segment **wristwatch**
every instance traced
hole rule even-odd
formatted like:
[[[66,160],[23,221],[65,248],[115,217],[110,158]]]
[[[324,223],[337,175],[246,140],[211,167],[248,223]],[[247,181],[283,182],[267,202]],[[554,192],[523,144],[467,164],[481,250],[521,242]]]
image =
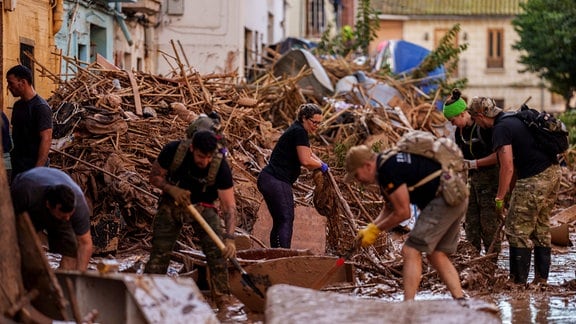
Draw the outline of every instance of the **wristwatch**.
[[[233,234],[224,233],[223,236],[226,239],[235,239],[235,235]]]

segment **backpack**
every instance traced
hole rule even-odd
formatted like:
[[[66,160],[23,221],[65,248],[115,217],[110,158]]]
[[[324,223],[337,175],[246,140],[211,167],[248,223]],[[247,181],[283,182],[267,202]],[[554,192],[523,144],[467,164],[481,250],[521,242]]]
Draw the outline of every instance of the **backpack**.
[[[431,133],[418,130],[413,130],[405,133],[392,149],[387,150],[382,156],[380,166],[391,156],[399,152],[403,152],[423,156],[437,162],[441,165],[441,169],[427,176],[414,185],[408,188],[409,192],[421,186],[440,176],[440,183],[439,190],[447,204],[451,206],[457,206],[469,197],[469,189],[467,183],[467,169],[465,165],[463,155],[461,150],[456,143],[447,138],[442,137],[438,138]]]
[[[220,117],[214,112],[209,115],[204,114],[200,114],[188,127],[186,131],[186,139],[180,141],[175,154],[168,171],[172,175],[182,164],[193,140],[194,134],[199,131],[210,131],[214,133],[218,141],[218,145],[210,164],[208,174],[204,181],[204,186],[202,191],[204,192],[208,186],[213,186],[222,161],[227,152],[225,145],[225,139],[220,130]]]
[[[535,140],[537,147],[551,157],[554,161],[558,161],[558,155],[564,153],[569,147],[568,131],[564,123],[550,114],[545,112],[541,112],[534,109],[530,108],[524,103],[518,111],[505,113],[504,117],[509,117],[513,116],[518,118],[524,122],[528,127]]]

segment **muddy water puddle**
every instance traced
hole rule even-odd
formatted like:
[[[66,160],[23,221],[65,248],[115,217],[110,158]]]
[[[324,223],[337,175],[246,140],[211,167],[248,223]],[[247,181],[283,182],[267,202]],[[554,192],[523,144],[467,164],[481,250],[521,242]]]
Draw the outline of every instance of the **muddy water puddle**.
[[[482,299],[493,302],[499,307],[502,323],[576,323],[576,294],[575,285],[566,285],[576,280],[576,247],[571,247],[553,247],[552,262],[548,281],[549,289],[530,289],[518,292],[508,292],[504,291]],[[508,269],[508,249],[506,248],[502,251],[499,261],[499,268]],[[527,282],[533,281],[533,265]],[[570,234],[571,241],[576,243],[576,234]]]
[[[506,289],[501,289],[490,294],[483,294],[475,295],[473,291],[466,291],[470,297],[477,298],[493,303],[499,308],[502,323],[509,324],[540,323],[576,323],[576,266],[576,247],[558,247],[554,246],[547,288],[537,287]],[[499,257],[498,268],[508,273],[509,268],[508,257],[508,247],[505,241]],[[451,298],[446,294],[434,294],[427,291],[420,291],[416,299],[426,299]],[[532,261],[528,282],[533,281],[533,259]],[[570,237],[572,242],[576,242],[576,234],[572,233]],[[392,299],[398,302],[403,297],[399,294]]]
[[[540,323],[576,323],[576,288],[576,284],[568,285],[569,282],[576,282],[576,247],[554,247],[551,267],[549,277],[549,288],[528,287],[527,289],[517,288],[506,289],[497,289],[492,293],[478,293],[474,291],[466,291],[469,297],[480,299],[494,304],[498,307],[502,323],[509,324]],[[255,314],[247,311],[245,312],[231,312],[227,315],[221,314],[217,317],[224,323],[265,323],[263,314]],[[416,300],[447,299],[451,297],[442,288],[439,292],[427,290],[419,291]],[[504,242],[503,250],[499,257],[498,264],[499,270],[508,273],[508,247]],[[393,302],[402,302],[402,291],[398,291],[378,299]],[[528,282],[533,280],[533,268],[531,270]],[[571,234],[571,240],[576,243],[576,235]],[[358,298],[372,298],[372,297],[359,294]],[[330,316],[328,309],[326,315]]]
[[[539,288],[529,287],[528,289],[510,288],[495,289],[490,293],[470,291],[465,291],[469,297],[480,299],[497,305],[502,323],[576,323],[576,246],[569,247],[553,247],[552,261],[547,288]],[[230,306],[228,310],[217,314],[218,319],[223,323],[265,323],[264,314],[253,313],[239,302]],[[145,256],[135,253],[138,255],[115,259],[119,262],[119,272],[140,272]],[[443,299],[451,298],[443,288],[437,291],[420,290],[416,300]],[[508,273],[508,244],[504,242],[502,251],[499,257],[498,264],[499,270]],[[402,301],[402,291],[399,290],[378,298],[384,301],[397,302]],[[59,255],[48,254],[48,260],[53,268],[57,268],[59,264]],[[172,263],[170,267],[173,275],[177,276],[180,264]],[[533,278],[533,265],[527,282],[531,282]],[[571,242],[576,242],[576,234],[570,233]],[[90,264],[91,270],[96,270],[95,265],[96,260]],[[374,298],[366,295],[357,295],[358,298]],[[348,294],[349,290],[342,293]]]

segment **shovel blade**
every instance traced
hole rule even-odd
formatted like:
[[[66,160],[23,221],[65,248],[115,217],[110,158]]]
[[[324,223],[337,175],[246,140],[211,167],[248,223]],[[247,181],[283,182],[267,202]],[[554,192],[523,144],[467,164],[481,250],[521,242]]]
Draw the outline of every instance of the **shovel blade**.
[[[256,294],[262,298],[265,298],[264,294],[261,291],[254,283],[250,277],[251,276],[247,273],[242,273],[244,274],[241,274],[241,283],[251,288]]]

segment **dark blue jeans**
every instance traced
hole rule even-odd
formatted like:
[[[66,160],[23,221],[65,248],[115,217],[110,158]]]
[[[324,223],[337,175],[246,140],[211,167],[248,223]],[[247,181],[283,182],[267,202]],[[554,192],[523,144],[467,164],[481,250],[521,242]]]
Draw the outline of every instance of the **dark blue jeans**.
[[[294,214],[294,201],[292,184],[277,179],[271,174],[267,172],[261,172],[257,180],[257,185],[258,189],[262,194],[273,220],[273,225],[270,234],[270,246],[273,248],[290,248],[293,230]]]

